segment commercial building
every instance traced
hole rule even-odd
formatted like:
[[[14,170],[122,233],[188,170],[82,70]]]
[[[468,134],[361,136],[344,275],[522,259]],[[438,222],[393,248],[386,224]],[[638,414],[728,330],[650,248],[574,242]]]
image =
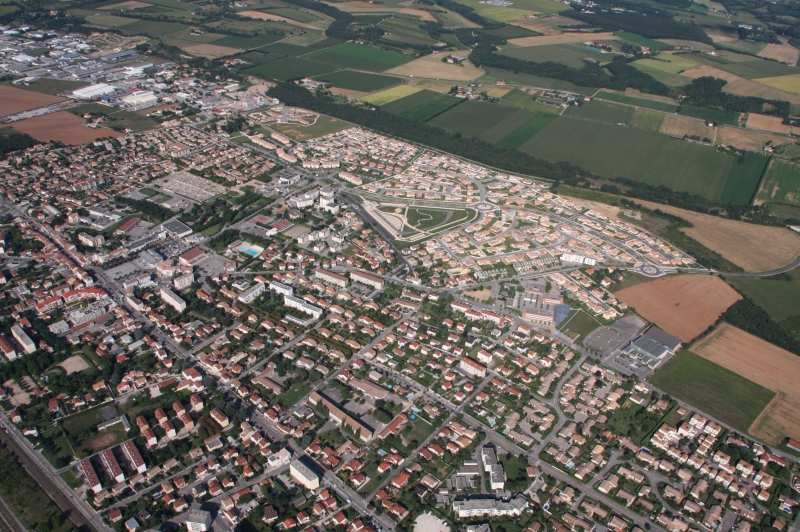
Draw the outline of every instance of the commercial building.
[[[77,89],[71,92],[71,98],[86,100],[90,100],[113,93],[117,90],[115,87],[104,83],[100,83]]]
[[[249,288],[245,291],[240,294],[237,299],[245,304],[249,304],[266,291],[266,285],[262,282],[256,282],[253,286]]]
[[[624,348],[622,352],[630,357],[639,360],[645,366],[651,369],[657,368],[670,354],[674,354],[682,345],[681,340],[652,325],[647,331]]]
[[[15,360],[17,356],[16,350],[12,344],[4,334],[0,333],[0,350],[5,357],[10,361]]]
[[[322,281],[323,282],[344,288],[348,285],[348,281],[347,277],[325,269],[319,268],[315,270],[314,277]]]
[[[291,462],[290,465],[290,473],[292,478],[307,489],[312,490],[317,489],[320,485],[320,480],[318,475],[308,466],[303,462],[298,459]]]
[[[160,295],[163,301],[171,306],[178,312],[183,312],[186,308],[186,303],[176,294],[167,288],[161,288]]]
[[[379,290],[384,288],[385,282],[382,278],[375,276],[359,270],[352,270],[350,273],[350,279],[356,282],[367,285]]]
[[[189,226],[178,220],[172,220],[165,222],[161,225],[162,229],[166,230],[170,235],[177,237],[182,238],[189,235],[193,232]]]
[[[206,532],[209,530],[212,520],[211,512],[194,508],[189,510],[186,522],[187,529],[191,532]]]
[[[206,254],[202,249],[196,247],[189,250],[183,254],[178,257],[179,261],[183,264],[189,266],[193,266],[199,263],[205,258]]]
[[[19,325],[15,325],[11,327],[11,332],[13,337],[20,345],[25,352],[25,353],[30,354],[36,351],[36,346],[29,336],[25,332]]]
[[[518,517],[530,503],[521,494],[508,501],[494,499],[469,499],[453,502],[453,508],[459,518],[466,518],[484,516],[496,517],[499,516],[511,516]]]

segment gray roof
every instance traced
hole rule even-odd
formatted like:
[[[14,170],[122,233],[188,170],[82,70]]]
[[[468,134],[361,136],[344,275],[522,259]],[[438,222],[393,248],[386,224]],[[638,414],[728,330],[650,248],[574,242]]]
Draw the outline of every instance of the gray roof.
[[[670,334],[655,326],[651,326],[644,334],[643,336],[647,337],[662,345],[668,349],[668,350],[673,352],[679,348],[681,344],[681,340],[678,338]]]

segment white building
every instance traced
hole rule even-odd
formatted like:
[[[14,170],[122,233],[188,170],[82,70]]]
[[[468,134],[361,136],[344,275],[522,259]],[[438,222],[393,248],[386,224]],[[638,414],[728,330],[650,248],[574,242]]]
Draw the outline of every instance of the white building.
[[[194,282],[194,277],[193,273],[189,272],[174,279],[173,282],[174,287],[178,290],[180,290],[189,286]]]
[[[100,83],[77,89],[72,92],[71,97],[76,99],[89,100],[110,94],[118,90],[114,87],[104,83]]]
[[[11,327],[11,332],[13,337],[20,345],[27,354],[30,354],[36,351],[36,346],[29,336],[25,332],[19,325],[15,325]]]
[[[471,359],[464,356],[459,363],[459,369],[460,369],[469,375],[482,377],[486,377],[486,367]]]
[[[249,304],[262,294],[266,289],[266,285],[262,282],[257,282],[253,286],[249,288],[245,291],[240,294],[237,299],[245,304]]]
[[[173,307],[176,311],[180,312],[184,311],[186,307],[186,303],[176,294],[167,288],[161,288],[160,295],[163,301]]]
[[[530,503],[521,495],[517,495],[515,498],[508,501],[493,499],[470,499],[453,502],[453,508],[456,512],[459,518],[465,518],[483,516],[511,516],[518,517]]]
[[[293,308],[307,314],[311,314],[315,319],[319,319],[323,313],[323,309],[310,304],[304,300],[291,295],[284,295],[284,304],[286,307]]]
[[[385,281],[381,278],[367,273],[359,270],[352,270],[350,273],[350,278],[354,281],[360,283],[365,284],[379,290],[385,287]]]
[[[319,476],[302,462],[298,460],[295,460],[290,463],[290,473],[292,478],[307,489],[312,490],[317,489],[320,485]]]
[[[186,525],[187,529],[191,532],[206,532],[209,530],[212,520],[210,512],[199,509],[190,509],[187,516]]]
[[[279,294],[292,296],[294,294],[293,287],[276,281],[271,281],[269,285],[270,290],[274,291]]]
[[[348,279],[344,276],[331,271],[320,268],[318,268],[315,272],[314,276],[323,282],[344,288],[348,285]]]

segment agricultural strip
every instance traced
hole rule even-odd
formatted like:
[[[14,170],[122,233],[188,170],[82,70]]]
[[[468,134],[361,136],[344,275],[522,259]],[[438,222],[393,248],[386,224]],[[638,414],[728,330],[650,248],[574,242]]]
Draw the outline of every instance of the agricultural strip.
[[[426,121],[453,107],[463,102],[461,99],[427,90],[423,90],[392,102],[383,106],[382,110],[394,114],[421,121]]]
[[[800,205],[800,165],[791,162],[778,159],[773,159],[771,162],[756,198],[758,203],[773,202],[779,202]]]
[[[410,95],[423,90],[422,87],[407,85],[401,85],[403,86],[394,87],[362,98],[362,101],[373,104],[373,105],[382,106]]]
[[[351,43],[344,43],[333,47],[311,53],[304,57],[314,59],[347,68],[352,68],[361,70],[382,71],[411,62],[411,58],[402,54],[382,50],[364,45],[359,45]]]
[[[402,78],[387,76],[345,70],[319,76],[317,79],[325,81],[336,87],[340,88],[365,92],[371,92],[389,87],[403,82]]]
[[[625,104],[667,112],[675,112],[677,109],[677,104],[672,104],[639,98],[632,97],[621,93],[603,90],[598,93],[596,97],[603,100],[609,100]]]

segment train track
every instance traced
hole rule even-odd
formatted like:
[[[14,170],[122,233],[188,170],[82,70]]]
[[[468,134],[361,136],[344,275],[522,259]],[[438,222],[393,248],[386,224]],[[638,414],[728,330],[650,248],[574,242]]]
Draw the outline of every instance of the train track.
[[[4,500],[0,497],[0,529],[4,532],[26,532],[26,530],[20,523],[16,516]]]
[[[64,513],[73,524],[76,527],[83,532],[96,532],[95,528],[91,524],[76,507],[76,503],[64,494],[59,487],[39,466],[15,440],[3,431],[0,431],[0,440],[10,451],[16,455],[25,470],[29,474],[45,493]]]

